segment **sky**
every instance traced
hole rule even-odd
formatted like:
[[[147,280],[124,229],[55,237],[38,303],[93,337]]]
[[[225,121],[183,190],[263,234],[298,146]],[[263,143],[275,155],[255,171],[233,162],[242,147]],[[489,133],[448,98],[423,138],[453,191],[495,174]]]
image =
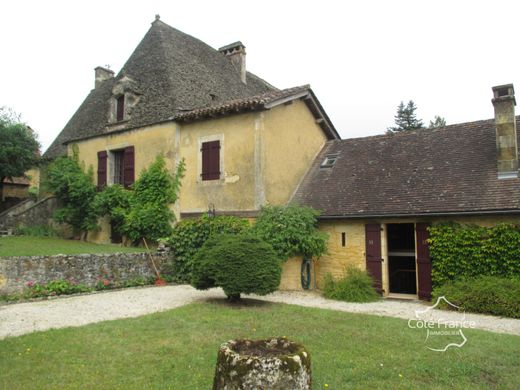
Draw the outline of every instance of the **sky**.
[[[0,61],[0,106],[7,106],[21,114],[23,120],[37,132],[44,151],[58,134],[94,86],[94,67],[109,65],[115,72],[119,71],[149,28],[157,13],[166,23],[205,42],[215,49],[240,39],[247,48],[247,69],[279,88],[310,84],[341,136],[347,138],[380,134],[393,124],[397,106],[402,101],[414,100],[418,108],[416,113],[426,124],[437,115],[444,117],[449,124],[493,118],[491,86],[517,82],[520,91],[520,52],[516,46],[520,29],[517,22],[520,2],[512,0],[474,1],[378,0],[349,1],[265,0],[258,2],[240,0],[198,1],[115,1],[42,1],[12,0],[1,3],[0,12],[0,31],[2,54]]]

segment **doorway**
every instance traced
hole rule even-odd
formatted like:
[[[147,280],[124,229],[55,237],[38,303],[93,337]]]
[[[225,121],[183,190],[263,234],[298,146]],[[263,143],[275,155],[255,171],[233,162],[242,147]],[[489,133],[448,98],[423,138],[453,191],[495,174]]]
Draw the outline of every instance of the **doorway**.
[[[392,224],[387,224],[388,265],[389,287],[389,293],[415,295],[417,294],[417,276],[416,257],[415,234],[415,225],[412,223],[396,223]]]

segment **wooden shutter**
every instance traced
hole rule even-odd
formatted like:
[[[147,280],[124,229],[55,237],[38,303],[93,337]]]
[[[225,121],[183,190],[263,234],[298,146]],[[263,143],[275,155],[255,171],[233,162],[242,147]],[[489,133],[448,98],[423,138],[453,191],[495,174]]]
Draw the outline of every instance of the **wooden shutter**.
[[[432,279],[431,275],[432,267],[429,252],[429,248],[427,240],[429,239],[429,234],[428,230],[429,224],[425,223],[416,223],[417,257],[418,288],[418,295],[419,299],[427,300],[431,300],[432,284]]]
[[[98,189],[100,189],[105,186],[106,186],[107,182],[107,152],[105,151],[101,151],[97,153],[98,159],[97,179],[97,183]]]
[[[381,228],[380,224],[366,224],[365,227],[366,253],[366,267],[367,271],[371,276],[373,280],[373,284],[380,295],[382,291],[382,265],[381,242]]]
[[[220,178],[220,141],[216,141],[206,142],[202,143],[201,154],[202,152],[202,180],[216,180]]]
[[[135,157],[134,146],[130,146],[124,149],[123,166],[123,183],[125,188],[130,187],[134,183],[135,179]]]

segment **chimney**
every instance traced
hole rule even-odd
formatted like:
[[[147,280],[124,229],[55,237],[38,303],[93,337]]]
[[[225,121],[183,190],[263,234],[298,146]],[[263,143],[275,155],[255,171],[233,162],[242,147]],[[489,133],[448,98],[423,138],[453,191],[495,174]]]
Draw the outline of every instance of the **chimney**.
[[[95,88],[98,88],[102,83],[102,82],[106,80],[114,77],[114,71],[111,70],[100,66],[99,66],[95,68]]]
[[[246,85],[246,57],[245,46],[239,41],[219,48],[219,52],[225,55],[232,63],[239,74],[242,82]]]
[[[515,108],[516,103],[513,84],[508,84],[492,87],[494,97],[492,101],[495,113],[497,156],[498,179],[518,178],[518,155],[516,127]]]

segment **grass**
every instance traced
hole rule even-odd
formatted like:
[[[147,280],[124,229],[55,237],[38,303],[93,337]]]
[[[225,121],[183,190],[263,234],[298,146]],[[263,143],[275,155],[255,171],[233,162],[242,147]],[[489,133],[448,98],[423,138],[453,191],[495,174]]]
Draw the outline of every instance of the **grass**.
[[[303,343],[312,355],[313,389],[343,389],[348,388],[371,389],[387,388],[392,389],[488,389],[492,388],[513,389],[520,385],[520,372],[518,368],[518,352],[520,348],[520,337],[473,330],[464,331],[469,341],[462,349],[450,349],[444,353],[430,351],[425,348],[423,331],[409,329],[405,320],[299,307],[290,305],[268,303],[231,307],[224,303],[215,301],[207,303],[198,303],[169,311],[132,319],[109,321],[77,328],[46,331],[0,341],[0,388],[15,389],[93,388],[100,389],[211,389],[218,346],[231,338],[264,338],[272,336],[285,336]]]
[[[84,242],[76,240],[70,240],[52,237],[16,236],[9,236],[5,237],[0,237],[0,257],[11,256],[30,256],[45,255],[68,254],[106,253],[129,252],[143,252],[144,248],[128,247],[123,247],[116,245],[103,245]]]

